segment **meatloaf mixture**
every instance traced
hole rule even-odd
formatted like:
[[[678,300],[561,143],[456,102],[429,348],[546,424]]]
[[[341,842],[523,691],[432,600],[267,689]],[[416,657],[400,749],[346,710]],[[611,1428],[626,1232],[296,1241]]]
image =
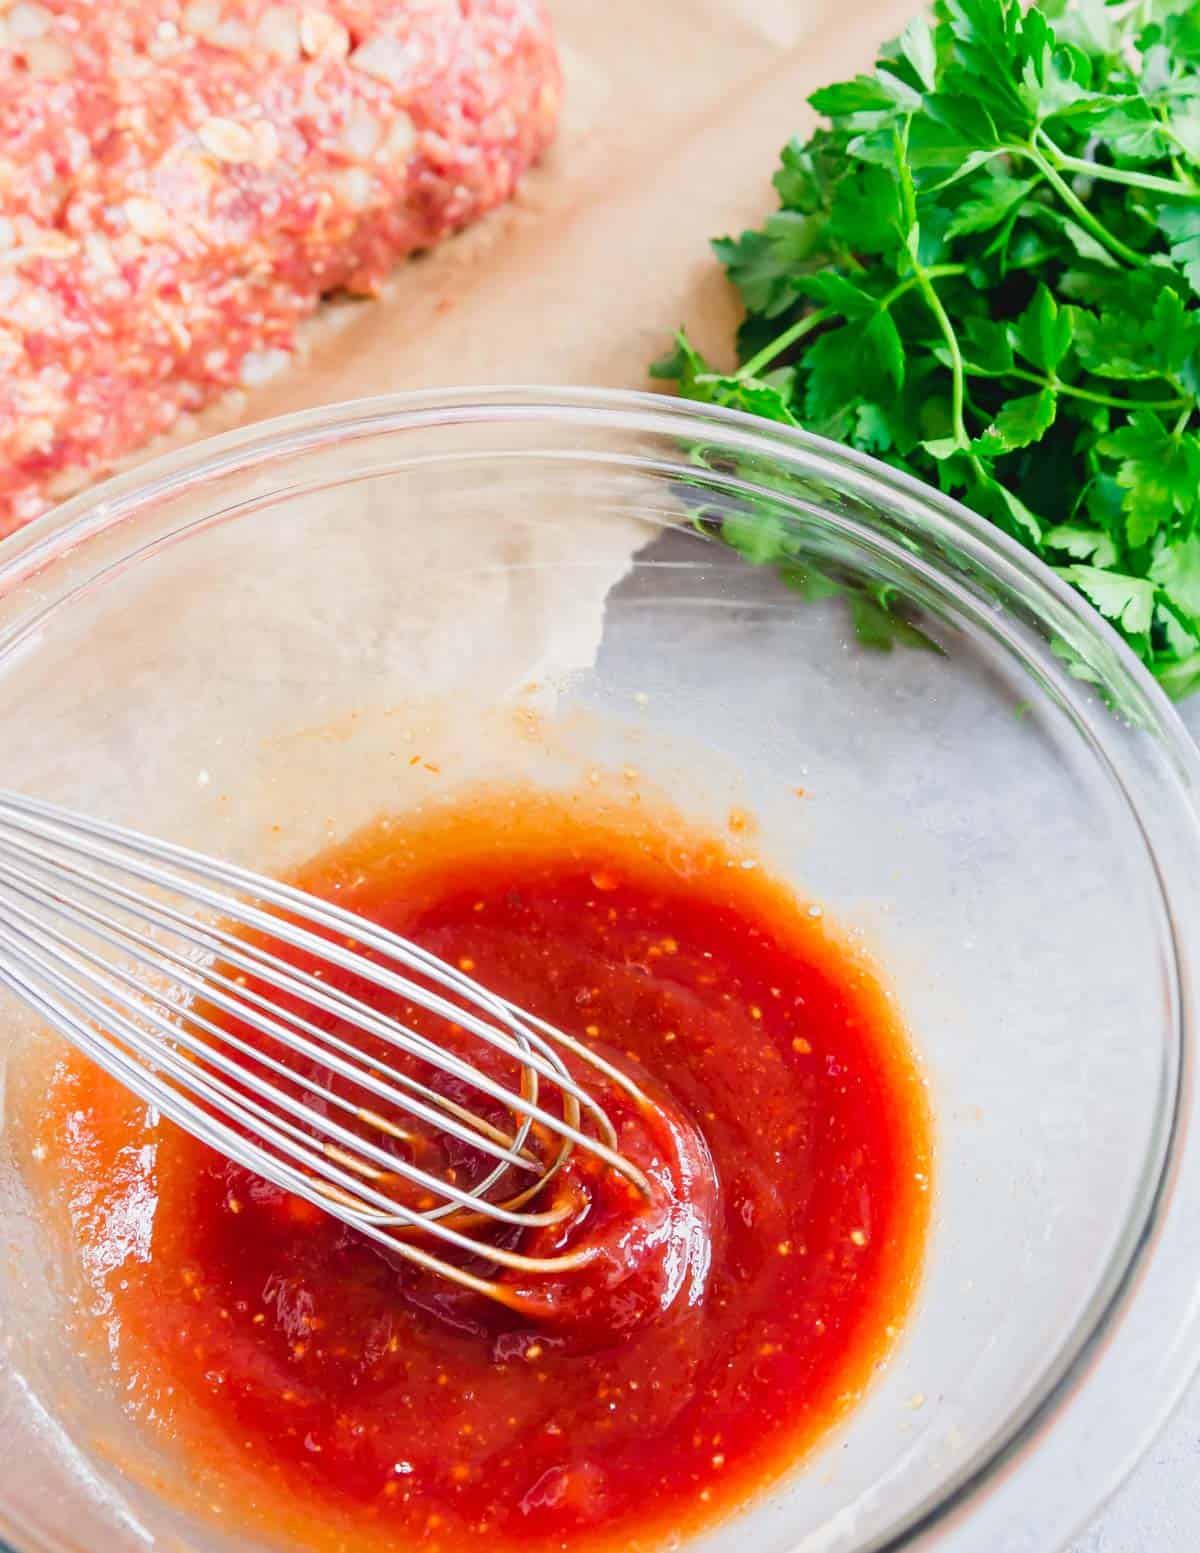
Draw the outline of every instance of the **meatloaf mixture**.
[[[231,387],[255,385],[287,365],[298,323],[332,290],[370,293],[399,257],[431,244],[506,198],[553,133],[561,89],[553,40],[539,0],[313,0],[310,4],[244,0],[19,0],[0,7],[0,535],[13,530],[84,481]]]

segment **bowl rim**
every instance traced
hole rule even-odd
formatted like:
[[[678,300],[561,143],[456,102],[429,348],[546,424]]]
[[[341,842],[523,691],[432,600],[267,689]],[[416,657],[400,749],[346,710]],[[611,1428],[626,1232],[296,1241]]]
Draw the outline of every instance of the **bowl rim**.
[[[1025,578],[1104,640],[1191,756],[1197,749],[1172,703],[1130,649],[1099,612],[1018,541],[952,497],[869,454],[800,428],[765,420],[742,411],[645,391],[514,383],[400,391],[346,400],[256,421],[173,448],[127,467],[61,502],[0,541],[0,595],[29,574],[120,522],[131,510],[176,494],[181,488],[207,483],[269,458],[272,462],[322,445],[350,429],[363,436],[427,422],[544,418],[576,412],[641,424],[648,430],[711,426],[752,452],[806,454],[812,466],[844,476],[867,497],[886,492],[919,512],[930,530]]]
[[[346,401],[259,422],[166,452],[88,489],[35,520],[0,545],[0,598],[145,508],[251,468],[262,469],[327,445],[425,425],[511,422],[603,425],[694,440],[710,434],[728,446],[786,461],[805,474],[823,473],[872,505],[897,508],[930,538],[944,543],[1019,597],[1038,622],[1069,621],[1077,634],[1101,648],[1108,672],[1170,768],[1189,845],[1200,864],[1200,751],[1163,691],[1107,622],[1046,565],[1013,539],[948,496],[858,450],[735,410],[699,405],[653,393],[602,389],[499,385],[410,391]],[[1063,1444],[1072,1400],[1095,1392],[1134,1310],[1134,1287],[1144,1289],[1167,1240],[1186,1240],[1186,1218],[1200,1215],[1200,1146],[1192,1122],[1193,1005],[1200,972],[1188,973],[1187,938],[1149,838],[1144,838],[1167,912],[1179,993],[1174,1032],[1179,1048],[1179,1076],[1159,1174],[1122,1271],[1064,1365],[1019,1413],[925,1504],[864,1548],[862,1553],[917,1553],[953,1524],[971,1553],[1013,1548],[1022,1495],[1051,1509],[1065,1462],[1079,1479],[1079,1441],[1094,1440],[1095,1428],[1075,1428],[1076,1445]],[[1156,1370],[1157,1396],[1143,1400],[1139,1441],[1117,1452],[1120,1461],[1086,1472],[1089,1488],[1077,1485],[1071,1525],[1032,1527],[1031,1553],[1047,1553],[1073,1533],[1118,1486],[1158,1430],[1200,1360],[1200,1309],[1160,1288],[1157,1296],[1173,1308],[1171,1348],[1186,1351],[1164,1389],[1161,1369]],[[1074,718],[1104,750],[1103,721],[1090,713],[1086,690],[1063,677]],[[0,1505],[0,1553],[35,1553],[35,1544],[13,1542]],[[0,662],[7,656],[15,634],[0,630]],[[1123,782],[1122,793],[1136,814],[1139,807]],[[1057,1440],[1059,1467],[1046,1468]]]
[[[1019,542],[951,496],[869,454],[808,431],[732,409],[653,392],[513,383],[399,391],[344,400],[260,420],[178,446],[126,467],[61,502],[0,541],[0,592],[46,562],[116,524],[133,508],[173,494],[182,486],[207,482],[261,461],[264,453],[276,460],[328,442],[337,431],[353,427],[363,435],[443,419],[524,419],[583,411],[628,420],[696,426],[712,425],[752,450],[806,452],[815,464],[848,476],[865,490],[888,491],[919,507],[933,529],[977,547],[981,557],[992,556],[1023,574],[1116,646],[1128,672],[1150,690],[1187,745],[1193,742],[1169,699],[1101,614]]]

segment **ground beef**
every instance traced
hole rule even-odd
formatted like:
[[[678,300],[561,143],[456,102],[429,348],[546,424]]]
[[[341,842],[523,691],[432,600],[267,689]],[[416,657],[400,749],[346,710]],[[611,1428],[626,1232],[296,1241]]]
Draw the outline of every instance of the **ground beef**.
[[[506,198],[553,133],[561,88],[553,41],[539,0],[317,0],[312,6],[263,0],[20,0],[0,10],[0,534],[13,530],[65,493],[233,386],[254,386],[287,365],[298,323],[332,290],[370,293],[399,257],[434,242]]]

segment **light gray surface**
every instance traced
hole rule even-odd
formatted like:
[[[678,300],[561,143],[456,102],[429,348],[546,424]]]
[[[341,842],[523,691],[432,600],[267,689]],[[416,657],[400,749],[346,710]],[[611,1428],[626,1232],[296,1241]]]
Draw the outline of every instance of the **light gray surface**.
[[[1107,1509],[1071,1548],[1070,1553],[1195,1553],[1200,1546],[1200,1377],[1196,1377],[1185,1400],[1162,1435],[1128,1481],[1118,1491]],[[1183,716],[1194,735],[1200,740],[1200,696],[1183,707]]]
[[[1200,1384],[1194,1384],[1187,1400],[1157,1444],[1094,1525],[1075,1544],[1070,1553],[1193,1553],[1200,1543],[1200,1414]]]

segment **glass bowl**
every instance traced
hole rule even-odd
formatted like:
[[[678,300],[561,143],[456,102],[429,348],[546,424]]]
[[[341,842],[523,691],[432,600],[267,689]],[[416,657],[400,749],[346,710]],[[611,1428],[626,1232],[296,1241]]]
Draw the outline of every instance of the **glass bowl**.
[[[1200,1169],[1192,1083],[1200,880],[1196,753],[1176,716],[1113,634],[1044,568],[960,508],[869,460],[799,433],[645,396],[541,390],[466,390],[368,401],[281,420],[174,454],[88,493],[7,543],[0,559],[0,782],[271,870],[285,867],[378,813],[495,776],[571,784],[598,767],[634,766],[689,816],[719,821],[733,803],[755,814],[762,857],[868,947],[898,996],[928,1077],[937,1131],[936,1205],[923,1291],[900,1348],[846,1424],[772,1491],[690,1545],[698,1553],[858,1553],[886,1549],[1050,1553],[1081,1524],[1134,1461],[1190,1375],[1199,1350],[1191,1276],[1200,1245]],[[0,1128],[0,1534],[17,1553],[122,1553],[146,1546],[211,1552],[267,1545],[224,1506],[193,1516],[171,1487],[180,1463],[152,1461],[105,1384],[62,1336],[72,1292],[23,1181],[20,1128]],[[937,650],[860,642],[843,599],[808,600],[814,573],[888,595]],[[41,1036],[11,1007],[0,1022],[0,1072],[15,1086]],[[753,556],[785,543],[789,569],[748,565],[719,535]]]

